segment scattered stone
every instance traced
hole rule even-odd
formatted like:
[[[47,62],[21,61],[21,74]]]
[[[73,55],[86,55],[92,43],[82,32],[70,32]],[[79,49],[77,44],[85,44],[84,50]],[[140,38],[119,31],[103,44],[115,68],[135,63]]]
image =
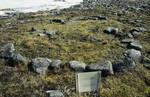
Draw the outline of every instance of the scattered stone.
[[[21,54],[17,53],[11,53],[13,54],[9,57],[11,58],[6,59],[6,64],[13,67],[18,67],[22,64],[25,64],[26,61],[25,56],[24,58]]]
[[[135,41],[134,39],[123,39],[122,38],[121,43],[131,43]]]
[[[127,33],[127,38],[129,38],[133,39],[134,37],[131,33]]]
[[[135,31],[140,32],[146,32],[148,30],[142,27],[138,27],[136,28],[135,28],[130,31],[131,33]]]
[[[136,31],[134,31],[130,33],[132,34],[134,38],[137,38],[140,34],[141,36],[141,33]]]
[[[126,57],[130,58],[136,62],[140,62],[142,58],[142,53],[139,51],[134,49],[130,49],[126,51],[125,54]]]
[[[142,62],[145,68],[150,69],[150,59],[148,58],[144,58]]]
[[[137,27],[139,28],[135,28],[131,30],[130,29],[130,33],[135,37],[137,37],[143,33],[141,32],[146,32],[148,30],[142,27]]]
[[[104,29],[104,33],[115,35],[116,34],[120,31],[118,30],[120,29],[112,27],[108,27],[105,31]]]
[[[86,70],[89,71],[102,71],[102,75],[104,76],[109,75],[113,75],[114,73],[112,65],[113,64],[109,61],[104,61],[106,62],[102,62],[95,64],[93,64],[86,66]]]
[[[90,20],[107,20],[107,17],[105,16],[100,16],[102,15],[98,16],[91,16],[87,17],[89,21]]]
[[[69,63],[69,67],[75,71],[85,71],[86,65],[85,63],[77,61],[70,61]]]
[[[66,23],[65,20],[61,19],[52,19],[51,18],[50,23],[56,23],[65,24]]]
[[[61,91],[57,90],[50,90],[48,91],[45,92],[48,94],[48,97],[65,97]]]
[[[53,60],[51,64],[50,64],[48,68],[50,72],[51,72],[51,71],[55,73],[59,72],[61,67],[62,61],[60,60]]]
[[[30,64],[29,65],[29,69],[39,74],[45,74],[48,70],[48,68],[52,62],[53,61],[47,58],[39,58],[41,57],[33,59],[32,59]]]
[[[141,47],[143,46],[136,42],[131,42],[128,46],[129,50],[130,49],[142,50],[143,47]]]
[[[2,47],[0,50],[0,57],[3,58],[7,59],[11,57],[13,52],[15,51],[15,48],[13,43],[9,43],[3,46]]]
[[[25,60],[25,56],[24,58],[21,54],[15,52],[15,48],[13,43],[9,43],[5,45],[1,48],[0,57],[4,59],[5,59],[6,63],[6,65],[8,65],[14,67],[19,67],[19,65],[24,64],[25,64],[26,58]]]
[[[57,38],[57,37],[59,33],[59,31],[58,30],[54,30],[48,31],[46,29],[42,29],[45,31],[43,33],[47,35],[49,38],[49,39],[53,39]]]
[[[123,58],[113,62],[113,68],[115,72],[122,72],[130,70],[128,71],[133,70],[134,70],[134,69],[136,65],[135,62],[130,58],[126,57],[124,58]]]

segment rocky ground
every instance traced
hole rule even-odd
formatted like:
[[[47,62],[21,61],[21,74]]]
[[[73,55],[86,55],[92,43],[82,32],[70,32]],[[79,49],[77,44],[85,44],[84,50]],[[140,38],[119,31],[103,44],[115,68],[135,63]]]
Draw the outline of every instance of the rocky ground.
[[[58,90],[52,92],[62,97],[76,97],[75,92],[75,72],[102,71],[102,75],[100,95],[103,97],[150,97],[150,33],[149,2],[145,0],[120,0],[115,2],[110,0],[100,0],[99,3],[84,3],[84,6],[77,6],[59,11],[57,10],[42,12],[22,14],[23,13],[7,18],[1,17],[0,20],[0,87],[0,97],[46,97],[46,90]]]

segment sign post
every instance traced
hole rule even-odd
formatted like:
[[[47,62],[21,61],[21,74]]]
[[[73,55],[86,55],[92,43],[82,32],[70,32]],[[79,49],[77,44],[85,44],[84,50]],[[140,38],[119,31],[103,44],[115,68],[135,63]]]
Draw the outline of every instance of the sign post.
[[[100,97],[100,87],[101,73],[100,71],[96,71],[98,72],[93,72],[79,73],[76,74],[76,92],[78,96],[79,97],[80,97],[80,93],[85,92],[97,92],[97,97]]]

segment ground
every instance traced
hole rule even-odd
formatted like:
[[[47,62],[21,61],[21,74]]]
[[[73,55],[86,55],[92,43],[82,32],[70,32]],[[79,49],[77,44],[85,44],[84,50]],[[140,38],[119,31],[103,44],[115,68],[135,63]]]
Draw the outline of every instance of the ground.
[[[146,32],[139,37],[138,38],[142,44],[144,48],[144,54],[150,58],[149,51],[150,53],[150,27],[150,20],[148,15],[132,11],[127,14],[120,16],[113,15],[112,13],[120,10],[116,9],[106,9],[102,7],[98,7],[98,8],[90,10],[66,10],[62,11],[63,14],[57,16],[45,15],[39,15],[31,13],[21,17],[13,17],[8,19],[1,19],[0,24],[3,25],[10,23],[14,24],[16,27],[11,28],[5,27],[0,30],[0,43],[2,44],[10,42],[14,43],[17,51],[23,55],[29,60],[33,58],[40,57],[45,57],[53,59],[61,59],[65,63],[71,60],[75,60],[82,61],[88,64],[97,62],[101,60],[116,60],[121,57],[123,53],[126,49],[126,45],[121,44],[119,40],[113,36],[103,33],[104,29],[110,26],[116,27],[126,32],[128,32],[130,29],[138,26],[138,24],[131,24],[127,22],[119,21],[120,18],[129,19],[141,19],[144,21],[144,25],[149,31]],[[60,73],[56,74],[39,75],[32,72],[28,71],[27,64],[18,69],[9,67],[5,65],[5,63],[2,59],[0,62],[0,96],[5,97],[44,97],[46,96],[44,91],[48,89],[53,89],[60,85],[65,86],[69,85],[73,87],[75,86],[75,73],[69,70],[66,65],[63,68]],[[150,71],[142,66],[144,64],[137,64],[137,68],[133,71],[121,73],[117,73],[114,75],[103,78],[102,79],[100,92],[102,97],[145,97],[150,94]],[[100,15],[100,14],[108,16],[108,20],[101,20],[74,21],[70,21],[63,25],[55,23],[51,24],[49,23],[49,19],[58,18],[66,19],[66,18],[83,16]],[[61,33],[58,38],[54,39],[50,39],[45,36],[37,36],[37,33],[32,33],[28,31],[33,27],[40,30],[44,29],[51,30],[57,29]],[[94,36],[101,40],[101,42],[80,41],[80,37],[85,35]],[[32,22],[22,24],[17,22],[19,18],[23,18],[23,20],[30,19]],[[100,28],[100,32],[96,33],[90,31],[90,29],[96,26]],[[33,21],[41,18],[42,21]],[[43,12],[43,14],[47,14],[49,12]],[[70,93],[69,97],[73,97]]]

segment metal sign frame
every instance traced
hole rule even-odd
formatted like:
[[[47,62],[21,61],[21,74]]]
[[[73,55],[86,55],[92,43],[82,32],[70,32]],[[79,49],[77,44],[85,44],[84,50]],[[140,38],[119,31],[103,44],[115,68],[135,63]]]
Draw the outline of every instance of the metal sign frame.
[[[79,74],[87,74],[90,73],[88,74],[93,73],[97,73],[98,76],[97,81],[97,87],[96,91],[86,91],[89,92],[97,92],[97,97],[100,97],[100,87],[101,75],[101,71],[98,71],[94,72],[88,72],[80,73],[76,73],[76,89],[77,97],[80,97],[80,93],[83,93],[79,91],[79,87],[80,89],[79,84]],[[89,85],[89,87],[90,87],[90,86]]]

